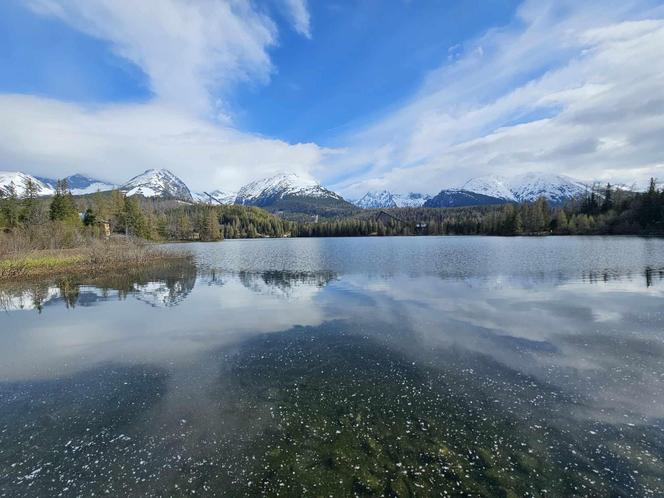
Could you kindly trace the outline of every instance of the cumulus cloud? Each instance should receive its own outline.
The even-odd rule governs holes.
[[[660,137],[664,135],[664,74],[661,70],[661,48],[664,44],[664,22],[661,7],[647,9],[647,2],[608,2],[594,5],[563,2],[543,2],[525,1],[511,26],[490,31],[480,38],[467,43],[462,54],[429,75],[421,90],[410,102],[366,129],[354,130],[347,153],[339,163],[342,169],[365,169],[360,177],[341,182],[337,186],[351,195],[360,195],[367,190],[385,188],[434,192],[445,186],[457,186],[470,177],[486,174],[506,175],[534,171],[562,173],[584,180],[638,181],[643,182],[650,176],[664,176],[664,162]]]
[[[195,190],[222,188],[232,190],[252,180],[287,170],[307,177],[329,152],[314,144],[290,144],[245,133],[198,118],[176,108],[170,108],[158,102],[147,104],[86,107],[33,96],[17,95],[0,95],[0,121],[3,125],[0,135],[0,160],[7,165],[18,164],[26,171],[43,176],[63,176],[76,171],[120,183],[148,168],[169,168]]]

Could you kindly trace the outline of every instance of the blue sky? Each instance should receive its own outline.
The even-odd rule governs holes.
[[[493,27],[510,22],[518,2],[504,0],[436,1],[420,2],[368,0],[362,2],[361,1],[315,2],[310,7],[310,15],[315,21],[315,35],[308,40],[289,27],[289,20],[280,14],[273,17],[280,27],[279,43],[269,49],[274,68],[268,84],[250,81],[238,86],[231,95],[224,95],[233,113],[234,123],[241,129],[297,143],[313,141],[327,146],[345,127],[367,121],[393,107],[417,89],[428,72],[448,62],[450,48]],[[114,54],[110,43],[82,32],[56,18],[41,16],[28,9],[22,0],[10,0],[0,4],[0,92],[34,94],[75,102],[94,103],[147,101],[150,97],[149,79],[138,66]]]
[[[480,0],[454,1],[381,0],[318,2],[302,0],[265,0],[258,2],[163,0],[9,0],[0,3],[0,116],[7,125],[0,132],[0,168],[56,177],[79,171],[118,182],[150,167],[167,167],[197,188],[236,189],[243,183],[284,169],[318,179],[352,197],[373,189],[433,192],[483,174],[509,175],[531,171],[567,174],[584,180],[643,181],[650,175],[662,176],[664,149],[657,137],[664,131],[664,96],[660,54],[664,41],[662,2],[638,0],[592,2]],[[636,105],[647,94],[649,105]]]

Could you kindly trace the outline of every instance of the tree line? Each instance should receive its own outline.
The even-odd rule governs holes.
[[[664,235],[664,190],[658,188],[655,180],[651,179],[648,190],[641,193],[615,188],[609,184],[604,187],[594,186],[581,198],[559,206],[551,206],[543,197],[531,203],[493,205],[455,208],[398,208],[379,210],[364,210],[351,218],[327,220],[317,223],[299,224],[296,230],[297,236],[341,236],[390,235],[540,235],[643,234]]]
[[[107,226],[112,235],[126,235],[154,241],[189,240],[215,241],[224,239],[292,236],[295,224],[273,215],[262,209],[248,206],[216,206],[184,203],[176,200],[150,199],[137,196],[128,197],[118,190],[97,193],[74,198],[65,179],[57,182],[54,195],[50,198],[38,197],[39,187],[28,178],[19,197],[13,184],[0,191],[0,228],[7,232],[20,231],[41,236],[76,231],[90,235],[103,236]]]
[[[180,201],[126,196],[120,191],[103,192],[74,198],[65,180],[57,182],[54,197],[39,198],[37,185],[27,179],[21,197],[11,185],[0,193],[0,227],[6,231],[23,230],[31,233],[56,234],[73,230],[102,237],[107,226],[112,234],[128,235],[154,241],[191,240],[212,241],[225,239],[292,236],[297,237],[443,235],[601,234],[664,234],[664,192],[652,179],[647,191],[639,193],[617,189],[610,185],[591,188],[584,197],[561,206],[550,206],[543,197],[531,203],[455,208],[409,208],[377,210],[363,210],[350,216],[300,222],[288,221],[257,207],[190,204]]]

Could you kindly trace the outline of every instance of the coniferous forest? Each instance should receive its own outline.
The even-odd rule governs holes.
[[[190,204],[175,200],[124,196],[119,190],[76,197],[72,196],[65,181],[58,182],[55,197],[37,198],[35,185],[25,185],[25,195],[20,198],[11,189],[0,197],[0,225],[5,233],[24,233],[31,237],[71,237],[72,232],[83,232],[90,235],[102,235],[102,227],[108,227],[111,234],[123,234],[154,241],[212,241],[225,239],[275,237],[397,236],[418,235],[520,235],[629,234],[664,235],[664,191],[652,180],[647,191],[639,193],[617,189],[610,186],[590,190],[584,197],[563,206],[550,206],[543,197],[532,203],[454,208],[409,208],[357,210],[346,216],[294,221],[271,214],[260,208],[247,206]]]

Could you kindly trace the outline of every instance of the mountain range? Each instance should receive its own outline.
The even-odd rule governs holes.
[[[411,192],[407,194],[403,194],[393,193],[387,190],[369,192],[353,203],[358,207],[365,209],[388,208],[417,207],[423,206],[431,197],[425,194]]]
[[[237,193],[219,189],[203,192],[192,192],[183,181],[168,169],[150,169],[120,185],[78,174],[65,178],[74,196],[115,189],[123,190],[128,196],[137,195],[173,199],[190,203],[253,205],[274,212],[332,215],[343,214],[358,208],[373,209],[408,207],[452,207],[534,201],[543,196],[552,204],[557,205],[584,194],[589,187],[571,178],[560,175],[530,173],[514,177],[488,176],[477,177],[469,180],[457,188],[444,189],[434,196],[415,192],[403,194],[386,190],[369,192],[351,204],[337,193],[324,187],[314,180],[303,178],[293,173],[280,173],[271,177],[254,181],[242,187]],[[25,183],[28,178],[35,182],[39,196],[54,195],[56,180],[42,177],[36,177],[20,172],[0,172],[0,192],[8,193],[12,186],[19,197],[25,194]]]
[[[498,204],[513,202],[532,202],[543,196],[551,205],[559,205],[569,200],[583,195],[588,189],[586,185],[571,178],[561,175],[529,173],[512,177],[504,177],[491,175],[473,178],[456,188],[443,189],[439,193],[432,197],[421,194],[408,194],[411,198],[415,195],[418,202],[415,206],[432,207],[456,207]],[[399,200],[405,198],[385,190],[377,192],[369,192],[355,203],[358,207],[371,208],[413,207],[407,204],[400,205]]]

